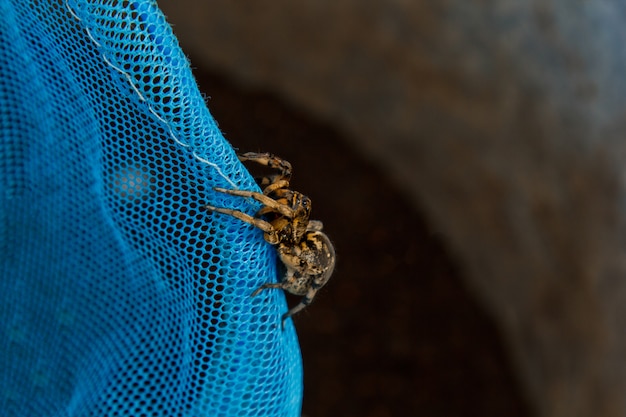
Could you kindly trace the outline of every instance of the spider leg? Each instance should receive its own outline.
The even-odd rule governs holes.
[[[280,174],[269,175],[259,178],[259,184],[264,187],[263,194],[268,195],[280,188],[288,188],[292,173],[292,168],[289,162],[269,153],[258,153],[250,152],[238,155],[240,161],[253,161],[260,164],[280,171]]]
[[[269,184],[263,190],[263,194],[268,195],[276,191],[276,190],[289,187],[289,180],[283,179],[278,180],[274,179],[269,180],[265,176],[261,181],[261,185]]]
[[[259,294],[262,290],[273,288],[284,289],[284,283],[280,282],[282,283],[268,283],[264,284],[254,291],[251,296],[253,297]],[[281,319],[281,329],[284,330],[285,322],[286,318],[284,314]]]
[[[297,216],[295,208],[298,207],[298,201],[294,201],[294,197],[301,195],[290,190],[287,190],[283,188],[279,188],[277,191],[270,190],[274,193],[271,197],[267,196],[271,199],[277,204],[281,206],[285,206],[292,210],[293,216],[288,216],[286,217],[293,218]],[[272,206],[266,205],[261,208],[257,214],[257,216],[273,212],[276,213],[277,211],[274,205]],[[266,190],[271,187],[270,185]],[[267,195],[265,192],[264,190],[264,194]]]
[[[257,295],[261,292],[266,289],[273,288],[281,288],[282,290],[283,286],[282,283],[268,283],[264,284],[258,288],[252,293],[251,297],[253,297]]]
[[[323,224],[321,221],[317,220],[309,220],[308,226],[307,227],[307,231],[321,231],[323,228]]]
[[[287,319],[300,311],[306,307],[311,304],[317,293],[320,288],[324,286],[330,277],[333,271],[334,267],[334,249],[332,252],[333,256],[333,260],[329,267],[322,273],[314,278],[309,287],[306,293],[299,303],[282,316],[282,325],[284,330],[284,324]]]
[[[287,319],[292,316],[299,312],[312,303],[313,300],[321,285],[316,285],[315,280],[306,294],[299,303],[282,316],[282,326],[284,330],[284,325]]]
[[[276,211],[270,207],[264,206],[256,213],[256,216],[262,216],[271,213],[275,213]]]
[[[263,153],[249,152],[242,154],[238,155],[239,160],[243,162],[248,161],[252,161],[271,168],[276,169],[281,171],[281,177],[283,178],[290,179],[292,171],[292,165],[287,161],[270,153]]]
[[[266,283],[261,286],[253,292],[251,296],[253,297],[257,295],[262,291],[266,289],[274,288],[286,290],[286,289],[294,279],[294,270],[288,270],[286,276],[283,281],[276,283]],[[288,317],[294,314],[302,309],[309,304],[317,291],[317,289],[315,290],[308,301],[304,304],[303,304],[312,291],[309,289],[304,298],[299,305],[295,307],[281,317],[281,327],[284,331],[285,322]]]
[[[294,218],[294,211],[289,207],[283,204],[281,204],[269,197],[263,194],[256,192],[252,191],[240,190],[233,190],[216,187],[214,189],[215,191],[235,196],[245,197],[249,197],[254,199],[277,212],[289,218]]]
[[[274,227],[268,222],[254,217],[240,211],[224,208],[215,207],[210,205],[205,205],[204,207],[209,210],[220,213],[232,216],[244,222],[252,225],[260,229],[266,233],[271,234],[275,232]]]

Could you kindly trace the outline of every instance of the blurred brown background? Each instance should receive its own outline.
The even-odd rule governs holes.
[[[294,187],[313,198],[314,217],[321,219],[336,244],[339,258],[336,274],[311,307],[296,318],[305,364],[305,416],[626,416],[626,318],[624,190],[624,139],[626,108],[624,2],[487,0],[405,1],[344,0],[329,2],[311,0],[260,2],[159,0],[194,67],[202,90],[210,97],[209,107],[229,142],[243,151],[271,151],[294,163]]]
[[[293,187],[312,197],[314,217],[322,220],[338,251],[338,265],[334,277],[320,292],[314,303],[295,318],[304,361],[305,389],[303,412],[305,416],[528,416],[527,410],[513,379],[500,339],[490,320],[466,291],[459,276],[459,268],[437,237],[407,200],[406,191],[390,182],[387,173],[360,158],[335,129],[284,103],[271,93],[238,86],[222,75],[199,70],[195,72],[203,91],[211,91],[210,109],[232,145],[244,150],[272,150],[289,160],[294,166]]]

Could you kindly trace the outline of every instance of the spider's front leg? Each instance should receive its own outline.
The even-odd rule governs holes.
[[[225,188],[214,187],[215,191],[235,196],[246,197],[252,198],[263,204],[266,207],[280,214],[289,218],[294,218],[294,210],[288,206],[280,203],[269,197],[263,194],[253,191],[239,190],[223,189]]]
[[[252,161],[267,167],[274,169],[279,170],[281,174],[278,174],[261,177],[259,183],[263,188],[263,194],[268,195],[280,188],[288,188],[292,173],[292,165],[287,161],[270,153],[261,153],[250,152],[238,155],[239,160],[243,162],[248,161]]]
[[[205,205],[204,207],[209,210],[223,214],[229,215],[238,219],[244,222],[252,225],[262,230],[266,235],[266,240],[271,243],[272,240],[278,240],[277,233],[275,229],[272,224],[262,219],[256,218],[240,211],[235,210],[226,208],[216,207],[209,205]]]

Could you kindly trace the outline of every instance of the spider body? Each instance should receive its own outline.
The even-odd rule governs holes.
[[[241,161],[253,161],[280,171],[280,173],[260,178],[257,182],[263,187],[263,193],[251,191],[215,188],[215,191],[231,195],[255,199],[264,205],[254,216],[235,210],[207,205],[206,208],[212,211],[233,216],[262,230],[266,241],[277,247],[278,257],[285,266],[286,273],[279,283],[266,283],[253,292],[252,297],[269,288],[279,288],[296,295],[303,295],[301,302],[282,316],[282,327],[287,319],[311,303],[317,292],[329,280],[335,265],[335,250],[327,235],[322,232],[323,225],[320,221],[310,220],[311,210],[311,200],[306,196],[288,188],[291,177],[291,163],[268,153],[246,153],[238,156]]]
[[[307,196],[295,191],[280,189],[269,194],[270,198],[274,198],[276,203],[290,208],[291,212],[285,214],[273,211],[274,209],[268,206],[263,207],[256,216],[269,218],[275,234],[271,234],[265,233],[265,238],[270,244],[288,243],[295,244],[301,241],[307,229],[310,220],[311,206],[311,201]]]

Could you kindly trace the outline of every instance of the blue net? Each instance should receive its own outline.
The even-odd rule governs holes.
[[[264,241],[260,231],[233,218],[207,212],[202,206],[209,203],[253,213],[259,208],[256,202],[213,192],[212,187],[258,189],[222,137],[197,88],[186,59],[154,0],[50,1],[0,0],[0,192],[0,259],[0,412],[2,416],[298,416],[301,407],[302,383],[300,352],[291,320],[282,332],[279,319],[288,308],[280,290],[267,290],[252,299],[251,292],[265,282],[276,280],[276,251]]]

